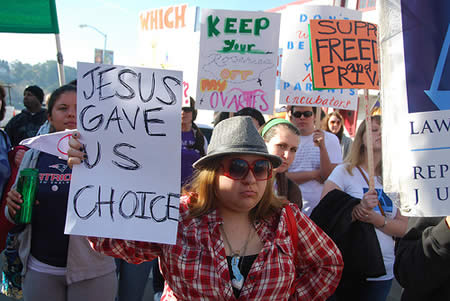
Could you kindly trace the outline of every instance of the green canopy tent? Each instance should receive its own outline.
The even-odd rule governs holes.
[[[59,30],[55,0],[3,0],[0,11],[0,32],[14,33],[49,34],[55,34],[57,50],[57,55],[59,82],[61,86],[65,83],[65,79],[63,63],[63,59],[59,34]]]

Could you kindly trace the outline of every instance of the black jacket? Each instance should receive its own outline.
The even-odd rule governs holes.
[[[396,247],[396,258],[394,266],[394,273],[399,283],[404,287],[404,291],[402,295],[402,301],[450,301],[450,231],[444,217],[422,217],[420,218],[409,218],[408,227],[409,231],[398,243]]]
[[[34,137],[37,133],[39,129],[47,119],[47,110],[43,109],[40,111],[34,114],[25,109],[21,113],[15,116],[9,121],[5,127],[5,130],[10,138],[12,146],[17,146],[24,139]]]
[[[380,246],[373,225],[358,221],[352,222],[351,214],[354,207],[361,201],[344,192],[336,189],[327,194],[314,209],[311,214],[310,218],[332,238],[339,248],[343,256],[344,262],[344,267],[343,276],[341,281],[359,281],[374,277],[378,277],[386,274],[385,268]]]

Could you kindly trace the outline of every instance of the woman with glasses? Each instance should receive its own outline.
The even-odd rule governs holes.
[[[198,171],[189,188],[180,201],[180,214],[176,244],[172,245],[102,238],[90,238],[93,247],[99,252],[124,259],[134,263],[151,260],[159,255],[161,267],[166,284],[162,300],[325,300],[333,293],[339,281],[342,268],[342,258],[335,244],[324,232],[300,212],[297,206],[286,203],[273,194],[272,169],[280,166],[281,161],[279,157],[269,154],[265,144],[249,117],[233,117],[220,122],[213,132],[207,155],[195,162],[194,166]],[[72,138],[69,163],[79,163],[82,157],[79,141]]]
[[[333,111],[327,115],[327,116],[323,121],[322,125],[322,129],[326,131],[334,134],[338,137],[342,150],[343,159],[345,159],[350,150],[353,140],[349,137],[344,134],[344,120],[341,114],[337,111]]]
[[[296,184],[286,176],[286,172],[294,160],[300,140],[300,132],[294,125],[285,119],[277,118],[273,118],[258,129],[265,142],[269,153],[278,156],[282,159],[282,163],[279,167],[274,169],[274,189],[277,196],[285,198],[302,209],[302,196],[297,184]]]

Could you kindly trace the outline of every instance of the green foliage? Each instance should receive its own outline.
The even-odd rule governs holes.
[[[12,105],[19,110],[23,109],[23,91],[27,85],[39,85],[44,91],[45,95],[49,94],[59,86],[57,65],[56,61],[52,60],[36,64],[35,65],[25,64],[17,60],[10,63],[4,60],[0,60],[0,84],[11,86],[10,93],[10,99],[9,97],[7,88],[7,104]],[[76,79],[76,69],[72,67],[64,66],[66,82],[69,82]]]

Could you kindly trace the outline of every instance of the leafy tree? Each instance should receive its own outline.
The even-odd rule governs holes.
[[[24,108],[23,103],[23,91],[27,85],[37,85],[41,87],[46,95],[49,94],[59,86],[57,63],[53,60],[51,60],[33,65],[23,63],[17,60],[10,63],[4,60],[0,60],[0,84],[8,84],[12,86],[10,90],[11,96],[11,103],[16,109],[20,110]],[[70,82],[71,80],[76,79],[76,69],[65,65],[64,70],[65,70],[66,82]],[[7,97],[8,104],[9,106],[9,97]]]

